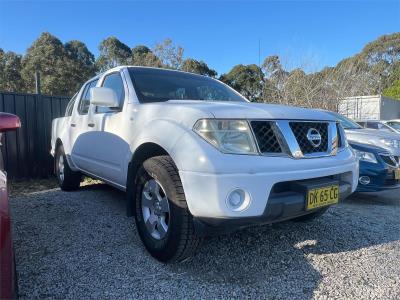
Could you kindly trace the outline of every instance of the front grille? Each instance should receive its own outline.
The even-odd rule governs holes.
[[[281,153],[282,149],[276,136],[274,131],[272,122],[268,121],[251,121],[251,125],[259,147],[261,153]]]
[[[338,148],[344,147],[344,140],[343,131],[339,125],[332,122],[322,121],[305,121],[283,120],[251,120],[250,124],[260,152],[265,155],[271,154],[274,155],[278,154],[289,155],[298,158],[306,157],[311,158],[331,155],[334,146],[333,141],[329,141],[329,130],[330,126],[336,126],[338,138]]]
[[[381,159],[387,164],[391,166],[397,167],[397,163],[394,157],[386,154],[380,154]]]
[[[303,154],[308,154],[322,152],[327,152],[328,148],[328,123],[324,122],[289,122],[289,124]],[[319,146],[315,146],[311,143],[307,137],[308,131],[311,129],[315,129],[320,133],[321,137],[321,142]]]
[[[386,187],[395,186],[399,184],[399,180],[393,179],[386,179],[384,182],[384,184]]]

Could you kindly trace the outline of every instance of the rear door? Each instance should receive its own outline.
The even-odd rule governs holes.
[[[99,79],[96,79],[87,83],[83,88],[82,92],[79,96],[79,101],[77,104],[77,109],[73,111],[71,116],[70,129],[69,133],[70,135],[70,142],[72,146],[71,153],[71,157],[75,165],[79,168],[83,170],[89,170],[92,163],[93,157],[93,151],[96,151],[91,146],[89,142],[86,138],[89,132],[93,131],[94,128],[89,121],[90,95],[90,89],[96,85]]]

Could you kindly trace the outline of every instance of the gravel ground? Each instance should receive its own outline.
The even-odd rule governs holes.
[[[68,193],[55,189],[11,197],[19,291],[20,298],[44,298],[95,299],[114,298],[236,298],[311,299],[344,298],[400,299],[400,201],[397,192],[388,192],[371,195],[356,196],[330,209],[322,218],[307,224],[289,222],[247,229],[228,236],[213,237],[206,240],[195,258],[188,262],[170,265],[159,263],[147,254],[139,239],[133,219],[125,216],[125,194],[101,184],[84,186],[80,191]]]

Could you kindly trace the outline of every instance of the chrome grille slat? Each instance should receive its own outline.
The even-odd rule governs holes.
[[[344,147],[344,137],[337,122],[323,121],[282,120],[250,120],[250,124],[260,152],[264,155],[289,155],[295,158],[308,158],[337,155],[337,150]],[[321,137],[321,142],[319,146],[312,145],[311,141],[307,138],[307,133],[311,128],[316,129],[319,133]]]

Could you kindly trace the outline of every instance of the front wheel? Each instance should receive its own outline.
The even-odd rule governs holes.
[[[74,171],[70,168],[62,145],[57,148],[55,159],[55,171],[58,181],[60,188],[65,191],[69,191],[76,190],[79,188],[82,177],[82,173]]]
[[[193,219],[188,209],[186,200],[179,174],[173,160],[168,156],[156,156],[145,161],[138,171],[135,182],[136,186],[135,217],[137,227],[139,235],[146,248],[153,257],[163,262],[176,262],[183,261],[193,256],[201,241],[194,231]]]

